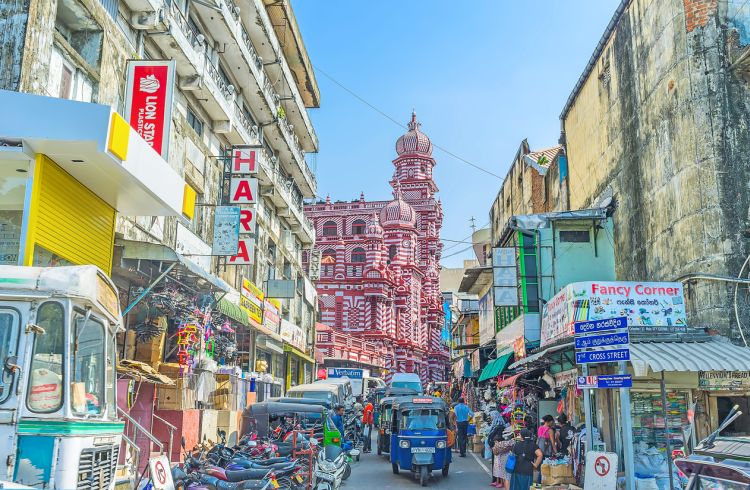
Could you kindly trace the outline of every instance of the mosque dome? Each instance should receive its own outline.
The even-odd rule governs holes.
[[[394,193],[394,199],[381,209],[380,214],[380,222],[383,227],[402,226],[414,227],[416,223],[416,214],[412,206],[402,199],[400,187],[397,187]]]
[[[427,135],[420,131],[421,124],[417,121],[415,112],[413,111],[411,120],[408,124],[409,130],[396,141],[396,150],[399,155],[415,153],[431,156],[432,152],[432,145],[430,140]]]

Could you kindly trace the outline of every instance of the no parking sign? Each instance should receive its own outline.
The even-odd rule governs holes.
[[[164,455],[158,457],[149,459],[149,467],[154,490],[174,490],[174,484],[172,478],[170,464],[168,458]]]
[[[616,453],[590,451],[586,453],[585,474],[585,486],[586,490],[615,490],[617,485],[618,457]]]

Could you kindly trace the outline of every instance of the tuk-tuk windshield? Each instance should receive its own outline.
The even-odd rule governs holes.
[[[422,388],[421,383],[414,381],[394,381],[391,386],[394,388],[404,388],[411,389],[418,393],[422,393]]]
[[[445,428],[445,418],[444,414],[441,410],[424,408],[418,409],[410,409],[402,411],[401,424],[401,429],[412,430],[436,430]]]
[[[698,490],[747,490],[748,486],[746,483],[739,483],[728,480],[700,475],[699,480]]]

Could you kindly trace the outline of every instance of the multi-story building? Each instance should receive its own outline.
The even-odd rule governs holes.
[[[351,202],[333,202],[329,199],[306,206],[306,213],[313,220],[317,236],[315,248],[320,254],[320,279],[317,284],[322,323],[342,332],[354,334],[377,343],[381,361],[388,372],[417,372],[423,380],[444,378],[447,361],[447,352],[441,342],[443,315],[438,273],[441,248],[439,237],[443,217],[440,203],[436,196],[438,189],[433,179],[432,143],[422,131],[413,113],[408,132],[399,138],[396,144],[397,157],[393,162],[395,170],[390,183],[394,189],[391,201],[366,201],[363,196]]]
[[[604,201],[616,201],[618,209],[614,215],[616,263],[616,277],[621,280],[679,280],[684,282],[689,325],[716,328],[738,340],[740,336],[736,318],[747,318],[748,310],[743,284],[736,297],[737,277],[747,275],[748,240],[750,197],[746,184],[750,176],[750,165],[744,155],[750,145],[750,88],[748,84],[750,39],[750,6],[745,2],[722,0],[671,0],[658,2],[623,0],[617,10],[563,108],[561,122],[568,163],[570,209],[599,206]]]
[[[280,394],[285,385],[313,380],[316,292],[302,267],[302,252],[313,245],[316,231],[303,214],[303,199],[316,197],[316,180],[305,154],[317,151],[318,141],[306,109],[318,106],[320,93],[290,3],[265,0],[32,0],[24,2],[0,2],[0,90],[0,111],[8,123],[0,125],[0,161],[4,164],[2,197],[1,228],[18,239],[4,241],[3,262],[25,265],[96,264],[111,276],[119,288],[128,326],[140,326],[148,316],[152,294],[168,283],[167,298],[176,290],[192,298],[188,315],[217,299],[212,316],[203,315],[201,322],[220,330],[226,317],[241,324],[235,335],[240,369],[257,374],[271,394]],[[229,204],[232,147],[249,146],[256,150],[257,180],[255,244],[243,265],[234,265],[230,258],[212,255],[214,209]],[[129,127],[127,118],[128,68],[130,60],[173,62],[176,77],[169,81],[171,112],[164,122],[165,146],[149,148],[148,135]],[[175,362],[178,327],[186,321],[168,314],[166,345],[157,346],[153,362]],[[140,420],[151,431],[155,397],[144,389],[144,416]],[[254,315],[241,308],[240,290],[252,296]],[[122,336],[119,355],[129,356],[128,336]],[[209,409],[214,402],[206,396],[197,401]],[[192,410],[175,410],[175,416],[184,417]],[[145,89],[160,90],[158,82]],[[4,212],[11,200],[13,212]]]

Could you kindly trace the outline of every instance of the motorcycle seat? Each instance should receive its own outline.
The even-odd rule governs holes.
[[[289,463],[290,459],[287,457],[278,457],[274,458],[262,459],[255,460],[253,461],[259,464],[266,465],[270,465],[280,463]]]
[[[209,486],[216,490],[266,490],[271,488],[271,480],[250,480],[238,482],[234,482],[224,481],[212,476],[205,475],[201,475],[200,479],[200,483]]]
[[[249,469],[233,470],[226,470],[227,481],[232,482],[239,482],[249,480],[262,480],[269,476],[269,475],[274,470],[270,468],[266,469],[250,468]]]

